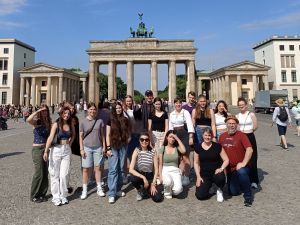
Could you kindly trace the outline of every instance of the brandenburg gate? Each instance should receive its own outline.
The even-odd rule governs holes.
[[[108,99],[113,99],[117,97],[116,83],[117,65],[120,64],[126,64],[127,94],[133,96],[134,94],[134,64],[150,64],[151,80],[150,88],[156,97],[158,92],[158,64],[167,64],[168,66],[169,101],[172,101],[176,96],[176,64],[179,63],[185,64],[185,68],[187,79],[187,88],[186,92],[192,91],[196,91],[195,70],[195,54],[197,50],[194,46],[194,40],[160,40],[152,37],[153,33],[153,27],[148,34],[144,23],[141,21],[136,32],[130,28],[131,37],[126,40],[116,41],[105,41],[101,40],[97,41],[90,41],[90,47],[87,51],[89,56],[88,95],[88,101],[99,102],[99,82],[97,78],[99,74],[99,68],[101,65],[108,64]],[[141,15],[139,14],[141,20],[142,20]]]

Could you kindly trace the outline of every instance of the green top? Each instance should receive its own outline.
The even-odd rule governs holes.
[[[165,151],[165,146],[162,146],[160,150],[159,149],[159,153],[163,155],[163,166],[173,166],[178,167],[178,160],[179,158],[178,149],[176,146],[176,151],[172,154],[167,154]]]

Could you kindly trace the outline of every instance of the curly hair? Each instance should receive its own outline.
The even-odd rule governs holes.
[[[131,135],[131,126],[130,122],[128,118],[124,116],[122,105],[122,104],[118,102],[112,106],[111,117],[111,126],[110,139],[111,143],[110,143],[112,147],[117,148],[121,147],[123,145],[128,143],[128,140]],[[119,104],[122,110],[121,114],[117,114],[116,112],[116,108]]]

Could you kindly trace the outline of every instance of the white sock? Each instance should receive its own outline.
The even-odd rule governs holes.
[[[97,188],[100,187],[101,187],[101,182],[97,182]]]
[[[83,189],[83,192],[87,192],[87,184],[83,184],[83,188],[82,186]]]

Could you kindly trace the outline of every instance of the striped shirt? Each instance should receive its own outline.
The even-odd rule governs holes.
[[[138,151],[138,155],[137,160],[136,169],[141,172],[153,172],[154,161],[155,149],[147,150],[149,151],[144,151],[137,148],[135,149]]]

